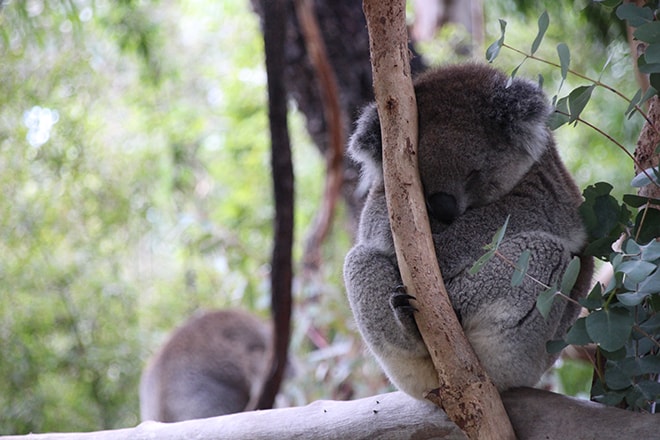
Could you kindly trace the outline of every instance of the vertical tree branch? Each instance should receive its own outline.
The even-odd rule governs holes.
[[[417,166],[417,106],[409,66],[405,11],[405,0],[363,0],[363,6],[368,26],[375,93],[381,126],[385,191],[399,269],[409,293],[416,297],[419,311],[416,315],[416,321],[438,372],[440,386],[436,403],[444,408],[449,417],[472,439],[499,439],[516,438],[497,391],[484,372],[465,336],[452,308],[438,267]]]
[[[272,407],[283,377],[288,355],[292,301],[291,295],[292,279],[293,212],[294,202],[293,186],[294,182],[290,145],[287,122],[287,103],[283,77],[284,67],[284,40],[286,27],[285,10],[285,0],[261,0],[265,12],[263,21],[266,62],[269,118],[272,149],[271,163],[275,206],[274,233],[274,242],[271,266],[271,304],[273,323],[273,358],[270,372],[263,389],[257,405],[257,409],[267,409]]]
[[[342,111],[339,100],[339,89],[333,68],[329,61],[326,49],[314,11],[312,0],[295,0],[295,9],[305,42],[306,50],[315,74],[320,92],[323,109],[323,115],[328,127],[328,148],[326,152],[326,177],[324,191],[321,206],[315,217],[308,237],[306,241],[303,263],[305,270],[314,272],[319,269],[321,257],[320,247],[330,228],[343,181],[343,156],[345,139],[342,118]]]

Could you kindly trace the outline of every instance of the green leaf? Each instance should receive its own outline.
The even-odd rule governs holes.
[[[616,270],[625,274],[633,283],[638,283],[644,280],[655,270],[657,266],[650,262],[640,260],[632,259],[624,262],[617,267]]]
[[[541,315],[546,319],[547,319],[555,299],[557,291],[555,284],[549,288],[543,291],[538,297],[536,303],[536,307]]]
[[[652,64],[656,63],[660,63],[660,44],[656,43],[648,45],[644,52],[645,59],[647,63],[651,63]]]
[[[496,250],[492,249],[478,259],[468,271],[469,275],[473,275],[480,271],[485,264],[486,264],[492,259],[495,254]]]
[[[548,27],[549,23],[549,18],[546,10],[541,15],[538,20],[538,32],[532,44],[531,49],[532,56],[538,49],[546,31]]]
[[[640,7],[632,3],[624,3],[616,9],[616,14],[619,19],[623,20],[627,20],[629,25],[633,27],[638,27],[646,23],[653,21],[653,11],[648,7]]]
[[[654,261],[660,258],[660,241],[652,240],[646,245],[640,246],[641,254],[641,258],[646,261]]]
[[[485,248],[492,249],[498,249],[505,234],[508,224],[510,217],[509,215],[505,220],[505,222],[502,227],[499,228],[494,235],[492,240],[491,243]]]
[[[649,295],[654,295],[660,293],[660,269],[656,269],[654,273],[639,284],[637,292],[640,294]]]
[[[643,24],[634,31],[633,36],[637,39],[649,43],[656,43],[660,42],[660,22],[653,21],[648,23]]]
[[[633,383],[631,376],[625,369],[622,365],[624,363],[613,362],[609,361],[607,365],[604,376],[607,387],[612,390],[622,390],[630,387]]]
[[[579,303],[590,311],[592,311],[602,307],[603,303],[602,288],[600,283],[596,283],[587,297],[579,299]]]
[[[561,73],[562,79],[565,80],[569,69],[570,61],[570,52],[568,46],[564,43],[558,43],[557,50],[560,61]]]
[[[502,46],[504,43],[505,31],[507,22],[501,19],[499,21],[500,24],[501,34],[500,38],[491,44],[487,49],[486,54],[486,58],[488,62],[492,63],[498,55]]]
[[[657,71],[651,72],[650,71],[649,80],[651,87],[649,87],[655,90],[660,89],[660,63],[657,64],[653,64],[653,66],[657,66]]]
[[[656,73],[660,72],[660,63],[651,63],[647,62],[646,58],[643,54],[642,56],[638,57],[637,62],[638,68],[641,73],[649,74]],[[655,84],[654,87],[655,89],[659,89]]]
[[[623,347],[629,339],[634,321],[630,313],[627,309],[619,308],[610,308],[608,309],[603,309],[593,312],[586,317],[586,329],[590,338],[605,350],[610,351],[615,351]]]
[[[633,236],[636,237],[636,240],[642,243],[646,243],[660,236],[660,211],[652,208],[641,209],[637,215],[635,221],[635,226],[633,230]]]
[[[593,342],[589,336],[586,329],[586,318],[582,317],[577,320],[570,328],[566,335],[565,340],[568,344],[577,345],[585,345]]]
[[[640,208],[648,203],[653,204],[660,204],[660,200],[652,198],[645,197],[632,194],[623,195],[623,201],[629,206],[636,208]]]
[[[550,341],[546,342],[546,351],[551,354],[553,354],[561,352],[564,348],[568,346],[568,343],[563,340],[552,340],[554,341]]]
[[[565,124],[570,120],[570,113],[568,107],[568,97],[564,97],[557,102],[555,106],[555,110],[550,116],[548,121],[548,125],[551,130],[555,130]]]
[[[651,184],[652,180],[658,183],[658,176],[657,178],[658,168],[650,167],[641,172],[634,177],[631,182],[631,186],[638,188]]]
[[[574,256],[563,275],[560,287],[560,291],[566,295],[570,295],[570,293],[574,286],[580,271],[580,257]]]
[[[583,111],[590,99],[593,91],[595,87],[595,84],[588,86],[581,86],[573,90],[569,95],[569,110],[570,116],[569,123],[577,120],[581,113]]]
[[[529,259],[531,254],[529,250],[524,250],[521,254],[518,260],[513,274],[511,279],[511,283],[512,287],[517,287],[521,285],[527,272],[529,264]]]
[[[629,118],[633,115],[636,110],[638,104],[641,99],[642,95],[642,90],[638,89],[636,93],[630,101],[629,105],[624,114]]]
[[[621,293],[616,295],[618,301],[622,304],[629,307],[634,307],[640,305],[649,294],[637,292],[627,292],[625,293]]]

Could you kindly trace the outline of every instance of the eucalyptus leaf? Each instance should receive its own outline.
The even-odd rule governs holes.
[[[495,254],[496,250],[492,249],[478,259],[468,271],[469,275],[473,275],[480,271],[493,257]]]
[[[652,64],[656,63],[660,63],[660,43],[654,43],[648,45],[644,52],[646,62]]]
[[[625,194],[623,197],[623,201],[629,206],[636,208],[640,208],[648,203],[653,204],[660,204],[660,200],[652,198],[640,196],[632,194]]]
[[[543,291],[538,297],[536,303],[536,307],[541,315],[546,319],[547,319],[553,304],[556,297],[557,289],[555,284],[549,288]]]
[[[568,346],[568,343],[563,340],[551,340],[553,341],[548,341],[546,344],[546,351],[551,354],[557,353],[561,352],[564,348]]]
[[[565,124],[570,120],[570,116],[568,108],[568,97],[564,97],[557,102],[555,106],[555,110],[550,116],[548,121],[548,125],[551,130],[555,130]]]
[[[647,245],[640,246],[641,254],[641,258],[646,261],[654,261],[660,258],[660,241],[656,240],[651,240]]]
[[[531,254],[529,250],[524,250],[521,254],[516,264],[516,266],[511,279],[511,283],[512,287],[517,287],[521,285],[524,279],[528,269],[530,256]]]
[[[549,18],[546,10],[541,15],[538,20],[538,32],[532,44],[531,49],[532,56],[538,49],[546,31],[548,27],[549,23]]]
[[[618,301],[624,305],[630,307],[634,307],[640,305],[648,295],[648,294],[641,292],[627,292],[625,293],[621,293],[616,295]]]
[[[625,345],[630,335],[634,321],[632,316],[627,309],[610,307],[609,309],[602,309],[593,312],[586,317],[586,328],[589,335],[592,340],[608,351],[614,351],[619,349]]]
[[[643,24],[636,29],[633,33],[633,36],[637,39],[649,43],[656,43],[660,42],[660,22],[653,21],[648,23]]]
[[[596,85],[593,84],[589,86],[581,86],[573,90],[569,95],[569,110],[570,116],[569,123],[577,120],[589,101]]]
[[[505,31],[507,23],[505,20],[500,19],[499,21],[500,25],[501,35],[499,39],[494,42],[487,48],[486,55],[487,60],[492,63],[498,55],[502,46],[504,43]]]
[[[629,105],[624,114],[629,118],[633,115],[636,110],[640,100],[641,100],[642,94],[642,90],[640,89],[639,88],[633,97],[630,101]]]
[[[580,271],[580,257],[575,256],[570,262],[562,278],[560,287],[560,291],[566,295],[569,295],[574,286]]]
[[[566,335],[565,340],[568,344],[577,345],[585,345],[593,342],[588,333],[586,329],[586,318],[581,317],[573,324],[569,330]]]
[[[607,368],[604,375],[606,385],[609,389],[614,390],[623,390],[629,387],[633,384],[633,380],[630,375],[625,372],[618,363],[608,362]]]
[[[637,292],[641,294],[649,295],[656,294],[660,294],[660,269],[656,269],[654,273],[639,284]]]
[[[627,20],[629,25],[633,27],[638,27],[646,23],[653,21],[653,11],[648,7],[640,7],[632,3],[624,3],[616,9],[616,14],[619,19],[623,20]]]
[[[570,52],[568,46],[564,43],[558,43],[557,50],[560,61],[561,75],[563,80],[565,80],[569,69],[570,61]]]
[[[640,188],[649,184],[652,182],[651,179],[657,183],[658,183],[658,178],[656,174],[658,171],[657,167],[650,167],[641,172],[634,177],[631,182],[631,186],[638,188]]]
[[[633,259],[624,262],[617,267],[617,271],[626,274],[627,277],[631,279],[632,282],[638,283],[644,280],[658,267],[654,264],[646,261]]]

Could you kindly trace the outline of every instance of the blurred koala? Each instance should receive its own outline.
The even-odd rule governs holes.
[[[270,365],[271,347],[271,328],[256,317],[243,311],[231,309],[198,312],[179,328],[174,331],[164,345],[149,361],[142,374],[140,386],[141,419],[171,422],[216,416],[255,409],[260,394]]]
[[[563,337],[567,329],[577,318],[580,307],[563,300],[556,301],[546,321],[535,307],[537,295],[544,289],[526,276],[520,287],[511,287],[512,267],[496,256],[475,275],[467,274],[470,267],[485,252],[483,248],[510,215],[507,231],[498,251],[515,263],[524,250],[531,252],[528,274],[546,285],[558,284],[571,258],[580,254],[585,245],[586,236],[578,211],[581,194],[561,161],[546,122],[552,109],[537,84],[518,78],[513,80],[491,67],[479,64],[466,64],[442,68],[422,74],[415,82],[419,121],[418,163],[438,262],[454,309],[471,344],[491,379],[500,390],[521,386],[533,386],[558,356],[546,352],[546,341]],[[369,193],[362,213],[358,239],[345,260],[344,275],[349,300],[360,332],[392,382],[401,390],[419,399],[439,386],[436,372],[416,325],[411,297],[403,289],[392,240],[383,184],[381,135],[376,106],[372,105],[362,113],[349,145],[350,154],[362,165],[363,178],[369,186]],[[581,271],[570,297],[577,298],[586,295],[594,264],[590,258],[581,257]]]

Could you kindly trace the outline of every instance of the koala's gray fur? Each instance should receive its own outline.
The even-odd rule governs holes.
[[[577,317],[580,308],[564,300],[557,300],[546,321],[536,309],[535,300],[543,288],[526,277],[520,287],[511,287],[512,268],[499,258],[494,258],[474,276],[466,272],[484,252],[483,248],[510,215],[506,234],[499,250],[514,263],[525,249],[532,251],[528,274],[548,286],[559,282],[571,258],[582,251],[586,237],[578,211],[582,196],[559,157],[546,122],[551,109],[542,91],[532,82],[516,78],[510,83],[506,75],[488,66],[476,63],[442,68],[421,75],[415,82],[419,119],[418,163],[439,265],[453,306],[470,342],[490,377],[500,390],[521,386],[533,386],[557,357],[546,352],[546,341],[561,338]],[[391,380],[400,390],[420,399],[439,385],[436,373],[413,318],[414,306],[399,287],[402,283],[394,251],[383,186],[380,129],[376,107],[372,105],[361,115],[349,146],[351,155],[361,163],[369,192],[362,214],[357,242],[346,257],[344,274],[349,301],[361,334]],[[590,283],[593,265],[590,258],[581,257],[581,273],[571,295],[574,299],[584,295]]]
[[[255,409],[270,363],[271,343],[269,326],[254,316],[242,311],[233,309],[201,312],[193,316],[182,326],[174,331],[162,348],[151,359],[143,372],[140,385],[140,401],[141,419],[172,422],[209,417]]]

